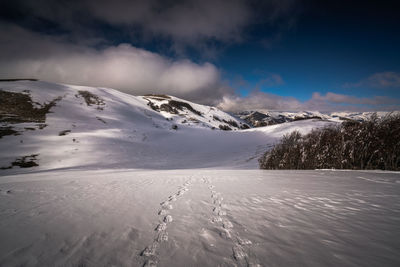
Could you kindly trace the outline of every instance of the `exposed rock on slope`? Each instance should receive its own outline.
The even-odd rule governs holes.
[[[174,97],[165,95],[146,95],[141,97],[149,102],[146,104],[155,111],[160,112],[160,114],[170,121],[174,121],[179,124],[183,124],[208,128],[226,130],[231,130],[246,129],[250,127],[238,119],[214,107],[197,104]]]

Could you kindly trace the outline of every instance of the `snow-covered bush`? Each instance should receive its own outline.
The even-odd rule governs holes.
[[[260,168],[265,169],[317,169],[324,168],[347,169],[371,169],[400,170],[400,113],[388,115],[380,119],[375,116],[364,122],[350,121],[343,122],[340,126],[323,128],[314,130],[308,134],[303,136],[296,131],[284,136],[278,144],[272,149],[266,152],[259,160]]]

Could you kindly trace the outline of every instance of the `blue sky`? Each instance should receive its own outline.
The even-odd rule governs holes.
[[[349,86],[349,84],[355,84],[377,73],[390,72],[400,73],[400,55],[399,51],[400,43],[400,21],[388,10],[394,7],[387,3],[373,15],[375,6],[379,6],[378,2],[374,4],[366,4],[364,9],[355,4],[346,11],[339,11],[335,8],[326,10],[323,14],[319,16],[320,9],[304,13],[298,17],[294,27],[281,33],[279,40],[266,47],[261,42],[245,42],[239,45],[233,46],[226,50],[216,63],[225,70],[229,80],[236,76],[246,80],[249,84],[240,89],[241,94],[246,95],[254,88],[258,88],[262,91],[285,96],[292,96],[304,101],[311,98],[313,92],[319,92],[323,93],[332,92],[362,97],[385,95],[391,97],[400,98],[400,83],[390,88],[382,88],[365,84],[358,86]],[[279,75],[282,79],[282,83],[258,85],[259,81],[269,74]],[[263,25],[258,25],[252,34],[259,38],[263,36]]]
[[[287,37],[278,44],[276,48],[267,49],[259,45],[246,44],[242,46],[228,49],[216,64],[226,71],[226,75],[229,80],[239,76],[248,81],[251,85],[244,93],[257,85],[258,82],[270,74],[276,74],[281,76],[283,83],[275,85],[271,84],[261,85],[260,90],[287,96],[293,96],[304,100],[310,97],[313,92],[317,91],[322,92],[333,91],[341,93],[351,93],[357,96],[374,95],[379,95],[383,93],[380,88],[373,88],[366,86],[362,88],[349,88],[344,85],[348,83],[356,83],[376,73],[390,71],[399,71],[400,54],[397,47],[400,47],[400,41],[393,40],[398,46],[375,43],[368,43],[368,40],[346,40],[330,37],[329,41],[321,40],[315,37],[305,38],[294,42],[293,38]],[[389,90],[386,94],[396,97],[400,97],[400,90]],[[346,42],[350,42],[345,46],[339,43]],[[350,50],[349,46],[358,48]]]
[[[389,1],[383,1],[249,0],[160,1],[156,0],[140,1],[97,1],[93,0],[73,1],[50,1],[16,0],[6,2],[0,12],[0,29],[8,34],[0,37],[0,77],[32,77],[52,81],[87,85],[112,87],[131,94],[158,92],[170,94],[198,102],[215,105],[227,110],[263,109],[376,110],[387,110],[400,109],[400,23],[397,12],[400,4]]]

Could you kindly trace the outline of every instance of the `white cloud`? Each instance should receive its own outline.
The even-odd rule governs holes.
[[[324,95],[316,91],[308,101],[299,101],[298,99],[290,97],[284,97],[257,91],[246,97],[242,97],[230,95],[225,96],[219,105],[220,108],[225,110],[234,112],[246,110],[267,110],[290,111],[308,110],[319,111],[359,111],[400,110],[400,100],[387,97],[378,96],[369,98],[346,95],[329,92]]]
[[[230,90],[222,84],[219,70],[211,63],[197,64],[189,60],[175,60],[126,44],[117,45],[98,50],[82,45],[71,44],[62,40],[29,32],[17,27],[0,27],[9,34],[8,41],[0,43],[0,76],[4,78],[17,77],[31,77],[49,81],[96,86],[112,87],[133,94],[156,93],[164,93],[207,103],[214,103]],[[29,46],[23,41],[29,38]]]
[[[226,95],[218,106],[218,107],[224,110],[234,112],[246,110],[297,110],[302,108],[302,103],[296,99],[291,97],[282,97],[277,95],[271,94],[256,91],[245,97],[241,97],[233,95]]]

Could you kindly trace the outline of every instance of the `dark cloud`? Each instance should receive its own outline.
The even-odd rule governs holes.
[[[158,35],[168,36],[176,40],[188,41],[188,42],[211,38],[223,41],[232,41],[240,39],[243,27],[248,24],[251,18],[251,11],[246,1],[238,0],[208,0],[198,1],[194,0],[184,1],[160,1],[156,0],[138,1],[127,1],[123,0],[115,1],[99,0],[101,1],[87,0],[88,5],[98,19],[104,20],[112,24],[139,25],[146,31]]]
[[[146,0],[80,0],[15,0],[5,4],[0,12],[0,18],[37,31],[66,32],[78,39],[90,36],[99,38],[110,37],[123,39],[127,42],[136,43],[161,39],[170,43],[170,48],[178,54],[185,52],[188,46],[202,52],[209,53],[218,48],[217,43],[222,45],[240,42],[246,37],[245,30],[249,25],[263,23],[270,25],[277,24],[282,25],[282,21],[293,20],[292,11],[298,0],[271,0],[267,1],[251,0]],[[108,40],[114,42],[117,40]]]

